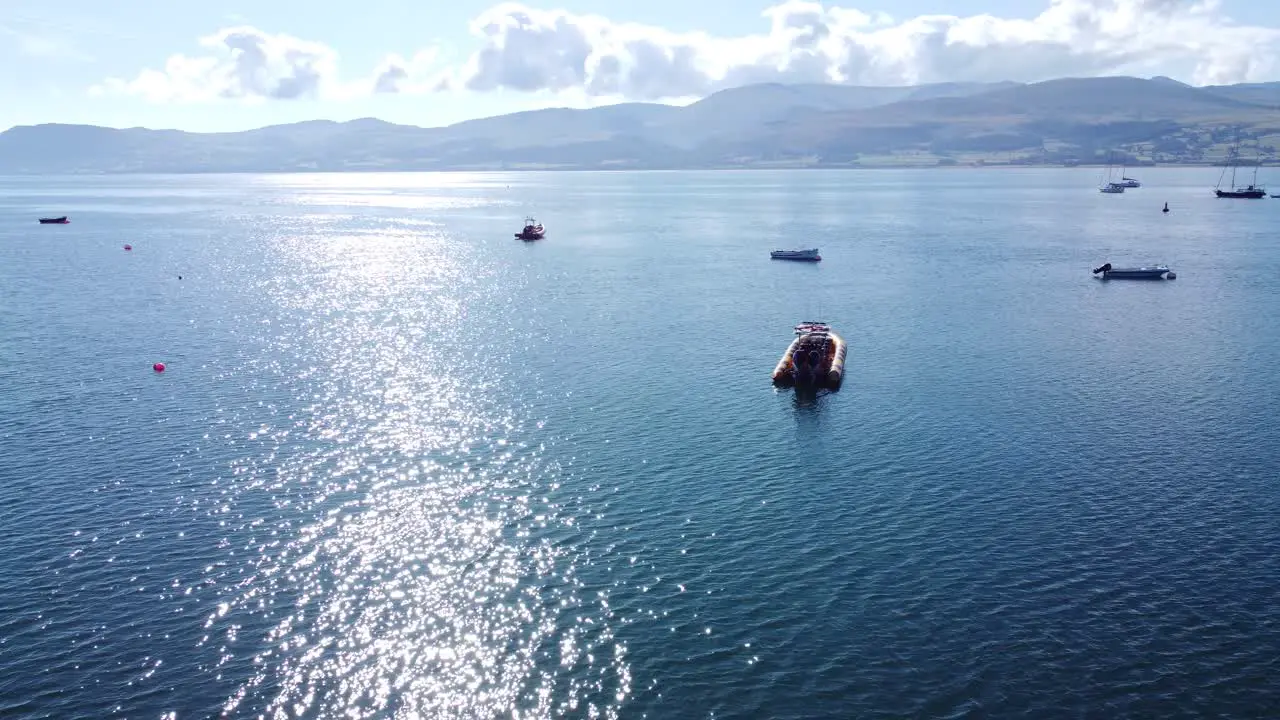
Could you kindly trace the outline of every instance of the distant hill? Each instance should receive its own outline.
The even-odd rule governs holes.
[[[1209,93],[1273,109],[1280,109],[1280,83],[1266,83],[1241,84],[1226,86],[1210,86],[1202,89]]]
[[[770,83],[733,88],[713,94],[683,109],[663,126],[670,143],[691,147],[711,139],[740,138],[750,141],[763,130],[813,114],[867,109],[911,100],[974,95],[1016,85],[1012,83],[949,83],[902,87],[880,87],[804,84],[789,85]]]
[[[52,124],[16,127],[0,134],[0,173],[116,173],[275,172],[386,170],[721,168],[725,167],[1070,163],[1093,162],[1119,149],[1130,162],[1201,163],[1220,161],[1228,144],[1239,138],[1265,160],[1275,159],[1280,141],[1280,83],[1195,87],[1166,78],[1063,78],[1039,83],[947,83],[906,87],[758,84],[721,91],[686,107],[633,103],[584,110],[550,109],[473,120],[438,129],[398,125],[370,118],[348,122],[312,121],[235,133],[206,133]]]

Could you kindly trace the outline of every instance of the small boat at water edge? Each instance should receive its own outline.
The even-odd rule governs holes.
[[[772,374],[773,383],[778,386],[838,389],[842,384],[847,347],[846,342],[825,323],[806,321],[795,326],[795,338],[788,347]]]
[[[1158,265],[1138,267],[1114,268],[1109,262],[1091,271],[1095,275],[1101,275],[1102,279],[1165,279],[1163,278],[1173,279],[1177,276],[1165,265]]]
[[[543,225],[532,217],[527,217],[522,231],[514,234],[516,238],[528,241],[542,239],[545,234]]]
[[[69,220],[67,216],[62,216],[55,218],[39,218],[39,224],[69,224]]]
[[[770,252],[771,259],[777,259],[814,262],[821,261],[818,248],[798,250],[775,250]]]

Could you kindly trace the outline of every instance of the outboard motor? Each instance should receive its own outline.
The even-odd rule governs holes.
[[[798,349],[794,357],[795,367],[795,382],[800,385],[807,384],[811,381],[812,373],[810,368],[809,351],[806,349]]]
[[[1113,268],[1109,262],[1093,270],[1092,273],[1095,274],[1108,272]]]

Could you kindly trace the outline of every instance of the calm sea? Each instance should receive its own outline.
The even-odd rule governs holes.
[[[1215,200],[1216,169],[1143,171],[1144,187],[1115,196],[1097,193],[1097,170],[482,174],[0,178],[0,715],[69,718],[335,717],[474,718],[1265,717],[1280,707],[1280,328],[1280,202]],[[826,320],[850,342],[848,379],[840,392],[811,397],[771,388],[769,375],[799,320]],[[1103,263],[1168,262],[1176,281],[1097,281],[1089,270]],[[817,247],[821,264],[770,262],[769,249]],[[544,242],[513,240],[526,213],[547,224]],[[38,226],[37,216],[65,214],[71,225]]]

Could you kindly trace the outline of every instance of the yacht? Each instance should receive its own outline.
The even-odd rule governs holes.
[[[1231,168],[1231,179],[1223,190],[1223,181],[1226,175],[1226,169],[1225,165],[1214,192],[1216,197],[1221,198],[1244,199],[1262,199],[1268,197],[1265,188],[1257,184],[1257,173],[1259,162],[1255,161],[1253,165],[1252,181],[1246,186],[1240,187],[1236,185],[1236,176],[1239,163],[1239,142],[1229,150],[1226,164]]]

